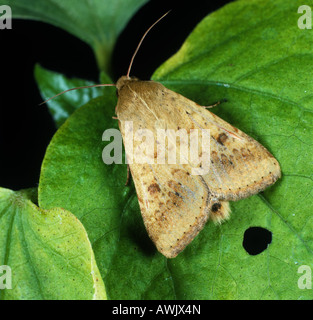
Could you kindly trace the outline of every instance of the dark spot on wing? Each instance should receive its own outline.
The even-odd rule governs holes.
[[[160,188],[158,184],[156,183],[152,184],[148,187],[148,192],[150,192],[150,194],[153,194],[157,192],[160,192]]]
[[[224,146],[225,141],[229,138],[228,137],[225,133],[221,133],[221,135],[220,133],[217,139],[217,142],[220,144]]]

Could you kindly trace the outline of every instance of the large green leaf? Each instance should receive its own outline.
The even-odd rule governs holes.
[[[152,78],[200,103],[207,105],[226,98],[228,102],[218,106],[214,111],[224,119],[254,137],[271,151],[281,164],[283,175],[282,179],[262,194],[232,204],[232,219],[218,227],[209,223],[190,245],[175,259],[167,260],[157,252],[148,238],[144,228],[133,186],[124,186],[126,179],[126,169],[124,165],[104,165],[100,155],[107,142],[101,142],[103,130],[117,127],[113,120],[115,99],[110,95],[92,101],[75,112],[63,125],[54,137],[47,151],[42,168],[39,189],[39,202],[41,207],[48,208],[60,206],[73,212],[83,223],[91,240],[99,268],[105,282],[109,298],[186,299],[312,299],[312,290],[299,289],[298,284],[298,267],[304,265],[313,266],[312,231],[313,226],[310,216],[312,181],[312,138],[310,134],[312,127],[312,75],[313,51],[311,30],[299,30],[297,23],[299,2],[291,0],[264,1],[236,1],[210,15],[200,23],[177,54],[157,70]],[[244,231],[253,226],[262,227],[272,232],[272,243],[259,255],[249,255],[243,247]]]
[[[0,5],[4,4],[9,5],[12,9],[13,17],[18,18],[38,20],[62,28],[90,45],[94,51],[101,71],[110,72],[110,67],[111,55],[117,38],[135,12],[148,0],[78,0],[43,0],[7,0],[0,1]]]
[[[5,274],[7,286],[10,282],[12,287],[0,290],[0,299],[21,299],[25,300],[34,299],[105,299],[106,295],[103,283],[96,264],[91,246],[84,228],[77,218],[64,209],[56,208],[49,210],[42,210],[31,202],[36,194],[31,190],[16,192],[6,189],[0,188],[0,265],[8,266],[11,270],[11,280],[8,280],[9,274]]]

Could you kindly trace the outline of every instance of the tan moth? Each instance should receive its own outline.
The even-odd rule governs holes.
[[[230,211],[229,201],[234,201],[245,198],[258,193],[274,183],[281,175],[279,163],[266,148],[249,136],[199,105],[183,96],[168,89],[158,82],[150,81],[143,81],[129,76],[133,60],[144,38],[151,28],[164,17],[166,13],[151,26],[144,34],[133,56],[126,76],[122,76],[116,84],[118,98],[116,113],[125,147],[127,152],[128,133],[125,129],[125,122],[132,122],[134,133],[144,129],[156,136],[159,129],[177,132],[183,129],[187,136],[186,148],[192,149],[191,136],[195,130],[208,130],[210,141],[208,149],[197,147],[198,153],[202,155],[209,150],[209,171],[203,174],[193,174],[193,168],[202,166],[187,159],[185,163],[141,163],[131,162],[129,166],[135,186],[144,223],[148,233],[159,252],[168,258],[174,258],[193,240],[209,219],[219,223],[228,218]],[[153,143],[153,158],[157,159],[160,141],[156,139]],[[169,156],[171,143],[168,135],[165,153]],[[139,148],[142,141],[134,140],[133,144],[134,149]],[[181,143],[175,151],[178,158],[183,145]],[[114,84],[101,84],[96,86],[106,86]],[[176,136],[171,139],[176,143]],[[74,88],[61,93],[79,88]]]

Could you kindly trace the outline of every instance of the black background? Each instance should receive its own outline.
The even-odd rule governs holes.
[[[98,70],[93,53],[89,46],[75,37],[60,29],[44,23],[27,20],[12,20],[12,29],[0,30],[1,47],[0,52],[1,61],[0,86],[0,186],[16,190],[38,186],[40,169],[46,148],[56,130],[52,119],[45,105],[39,106],[42,100],[33,76],[34,67],[37,62],[45,68],[63,73],[70,77],[78,77],[92,80],[98,83]],[[132,70],[132,74],[142,79],[149,79],[154,70],[178,50],[186,38],[193,29],[206,15],[231,1],[230,0],[202,1],[164,1],[158,0],[147,2],[133,17],[118,39],[113,55],[114,82],[120,76],[126,73],[131,57],[142,35],[148,27],[168,10],[172,9],[171,13],[149,33],[137,55]]]

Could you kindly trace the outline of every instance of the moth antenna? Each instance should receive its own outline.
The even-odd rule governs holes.
[[[61,95],[67,92],[74,90],[90,88],[95,87],[112,86],[117,86],[114,84],[95,84],[97,85],[84,86],[72,88],[61,92],[50,98],[46,100],[39,104],[40,105],[44,104],[60,95]]]
[[[129,78],[130,71],[135,57],[144,39],[150,30],[161,20],[172,10],[170,10],[167,12],[162,16],[148,28],[148,29],[144,34],[141,39],[132,57],[128,70],[126,77]]]

